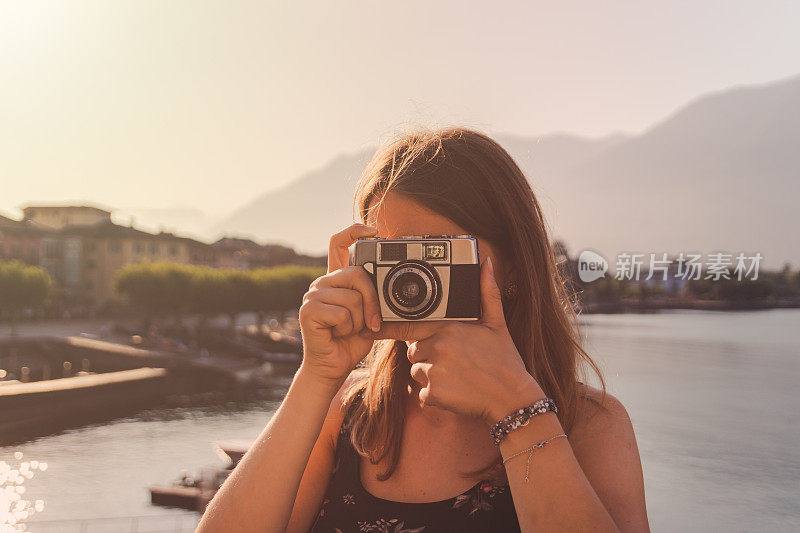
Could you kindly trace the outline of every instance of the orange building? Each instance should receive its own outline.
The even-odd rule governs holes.
[[[113,223],[110,211],[91,206],[55,206],[34,205],[23,208],[24,220],[10,222],[37,228],[39,232],[37,263],[47,270],[54,280],[58,299],[66,305],[94,307],[106,305],[115,300],[114,278],[118,270],[129,264],[145,261],[166,261],[187,264],[216,265],[216,251],[206,243],[164,232],[154,234]]]
[[[53,229],[60,229],[73,226],[90,226],[101,223],[111,222],[111,212],[92,206],[33,205],[23,208],[23,222],[30,222],[42,227]]]
[[[16,259],[45,268],[54,280],[57,300],[65,306],[102,307],[115,301],[114,279],[117,271],[127,265],[144,261],[157,262],[165,261],[186,264],[245,269],[284,264],[302,264],[325,265],[325,258],[298,255],[291,248],[275,245],[262,245],[246,239],[224,238],[210,244],[164,232],[156,234],[113,223],[110,211],[91,206],[32,205],[23,208],[24,218],[20,221],[0,216],[0,260]]]
[[[0,260],[17,260],[30,265],[39,265],[40,261],[41,237],[46,234],[46,230],[29,221],[18,221],[0,215]]]

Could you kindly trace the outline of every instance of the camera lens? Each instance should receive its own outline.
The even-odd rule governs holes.
[[[397,277],[392,287],[392,292],[395,299],[404,306],[410,308],[414,308],[424,301],[428,293],[425,282],[419,274],[415,272],[406,272]]]
[[[384,294],[386,302],[395,314],[402,318],[409,320],[417,320],[430,314],[437,306],[441,298],[441,283],[435,269],[426,263],[419,261],[410,260],[396,264],[387,274],[384,283]]]

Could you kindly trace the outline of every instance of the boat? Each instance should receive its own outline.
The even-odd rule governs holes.
[[[243,456],[252,445],[252,441],[240,440],[229,440],[212,443],[212,446],[217,454],[223,461],[227,461],[231,470],[236,467]]]
[[[185,509],[202,513],[210,501],[245,454],[252,444],[250,441],[237,440],[213,442],[212,447],[217,455],[227,464],[224,468],[203,468],[198,476],[191,476],[185,471],[179,480],[167,485],[152,485],[148,487],[151,497],[151,504],[159,506]]]

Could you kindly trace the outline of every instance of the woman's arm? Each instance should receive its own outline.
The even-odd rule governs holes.
[[[286,530],[302,476],[338,387],[334,382],[319,379],[301,367],[296,374],[283,402],[254,444],[248,451],[209,504],[197,529],[201,533],[237,531],[242,532],[282,532]]]
[[[641,466],[632,427],[623,406],[609,395],[603,407],[596,405],[586,410],[592,410],[592,417],[579,422],[569,439],[559,438],[534,451],[530,461],[529,480],[524,482],[528,451],[509,460],[505,466],[522,531],[649,531],[645,503]],[[554,413],[548,413],[533,418],[527,425],[513,430],[501,441],[500,450],[504,459],[532,445],[563,433],[563,428]],[[532,380],[513,394],[504,394],[495,399],[487,421],[498,420],[515,409],[531,404],[544,396],[539,386]]]
[[[286,531],[305,471],[311,476],[303,485],[302,501],[291,526],[306,522],[315,497],[325,490],[330,472],[325,472],[325,463],[331,460],[331,444],[320,438],[321,429],[337,392],[353,369],[367,354],[373,343],[366,331],[379,329],[380,317],[377,294],[371,281],[362,267],[347,267],[347,247],[358,238],[375,234],[375,228],[356,224],[331,237],[328,273],[314,281],[304,297],[298,314],[303,340],[303,362],[296,374],[284,400],[266,427],[209,504],[197,529],[200,533]]]
[[[287,533],[304,533],[310,530],[318,514],[333,471],[337,442],[345,413],[345,393],[349,390],[352,383],[365,379],[367,374],[357,370],[352,372],[333,400],[319,437],[311,453],[308,463],[301,479],[288,525],[286,529]]]

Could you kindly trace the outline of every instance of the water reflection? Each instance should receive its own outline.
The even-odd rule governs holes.
[[[800,529],[800,486],[797,482],[800,477],[800,395],[797,384],[800,373],[800,310],[729,313],[691,312],[648,315],[588,316],[584,330],[590,352],[597,357],[606,371],[610,390],[624,403],[633,420],[643,461],[649,514],[654,531],[784,531]]]
[[[634,422],[644,465],[649,514],[653,531],[799,531],[800,472],[800,393],[797,384],[800,372],[800,310],[785,310],[749,313],[671,313],[652,315],[589,316],[584,321],[589,350],[605,370],[610,390],[624,403]],[[21,470],[15,451],[50,465],[45,475],[25,477],[24,499],[46,502],[45,511],[26,519],[31,531],[80,532],[82,518],[135,517],[138,531],[191,531],[199,516],[189,511],[167,511],[150,505],[147,487],[155,483],[170,483],[184,471],[195,473],[202,468],[223,466],[209,443],[222,440],[255,440],[277,407],[289,383],[289,376],[269,389],[243,397],[198,396],[173,398],[173,404],[109,423],[73,429],[12,447],[0,448],[0,459]],[[133,519],[118,519],[114,522],[94,521],[85,531],[133,531]]]
[[[69,429],[58,434],[40,438],[18,445],[0,448],[0,460],[12,461],[15,451],[23,450],[27,457],[36,457],[49,475],[31,478],[26,484],[27,493],[46,503],[46,512],[26,519],[29,531],[64,532],[193,531],[199,519],[198,513],[152,507],[147,487],[155,483],[171,483],[182,471],[195,472],[203,468],[223,466],[210,442],[232,438],[255,439],[286,393],[291,376],[276,379],[271,389],[235,391],[227,394],[218,392],[172,397],[169,404],[160,408],[143,410],[133,416],[105,423]]]
[[[44,499],[31,500],[24,497],[26,490],[25,482],[34,478],[37,470],[44,473],[48,468],[48,463],[36,460],[22,461],[24,454],[20,450],[13,453],[13,462],[9,464],[4,460],[0,460],[0,533],[20,532],[27,530],[24,522],[34,515],[44,510]]]

